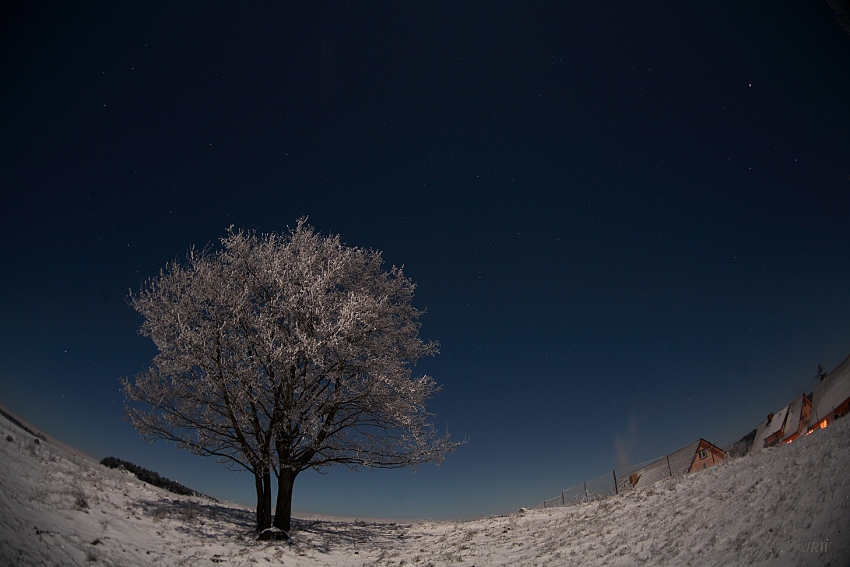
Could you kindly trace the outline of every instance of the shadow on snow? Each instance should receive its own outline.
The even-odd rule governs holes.
[[[177,522],[176,531],[189,536],[209,539],[230,538],[240,541],[256,540],[255,513],[251,510],[226,506],[219,503],[177,499],[141,500],[135,503],[140,513],[159,521],[171,520]],[[339,547],[355,550],[359,544],[379,545],[404,538],[410,526],[405,524],[343,520],[292,518],[292,536],[296,543],[302,543],[321,553],[329,553]]]

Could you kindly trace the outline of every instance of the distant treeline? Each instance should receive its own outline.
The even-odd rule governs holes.
[[[36,437],[46,441],[46,438],[42,435],[33,431],[26,426],[17,419],[5,411],[0,407],[0,414],[12,423],[26,432]]]
[[[101,460],[101,464],[109,468],[115,469],[122,467],[133,474],[140,480],[144,482],[180,495],[196,496],[200,496],[214,500],[215,499],[162,476],[155,472],[129,462],[113,457],[107,457]]]

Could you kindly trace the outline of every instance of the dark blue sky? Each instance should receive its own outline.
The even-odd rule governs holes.
[[[155,347],[136,333],[142,320],[126,303],[126,295],[171,260],[223,236],[228,226],[283,232],[303,214],[321,231],[341,234],[346,243],[379,249],[419,284],[414,304],[427,310],[421,334],[442,343],[442,354],[419,365],[445,387],[430,405],[440,426],[471,440],[439,469],[302,475],[295,485],[295,509],[372,517],[457,517],[509,512],[623,464],[663,455],[701,437],[725,447],[812,385],[818,363],[830,370],[850,353],[850,41],[823,1],[722,1],[714,2],[611,2],[514,4],[483,2],[445,8],[340,8],[332,4],[219,7],[150,2],[5,7],[0,20],[0,180],[3,220],[0,229],[0,400],[32,423],[99,458],[112,454],[219,497],[252,501],[252,479],[163,444],[146,445],[125,420],[118,379],[146,369]]]

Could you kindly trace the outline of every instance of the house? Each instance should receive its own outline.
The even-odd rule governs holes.
[[[836,418],[846,415],[850,410],[850,355],[814,387],[812,399],[811,422],[808,427],[807,433],[826,427]]]
[[[634,471],[617,480],[618,491],[628,490],[633,487],[645,487],[659,480],[674,476],[679,476],[708,468],[725,460],[729,455],[721,449],[701,438],[674,452]]]
[[[756,452],[764,448],[776,445],[780,443],[794,441],[806,427],[809,421],[812,408],[812,402],[806,395],[802,395],[774,414],[769,414],[766,419],[758,426],[750,452]]]
[[[807,395],[802,395],[790,404],[789,404],[783,429],[783,433],[780,437],[776,439],[776,443],[789,443],[796,439],[800,434],[804,432],[809,421],[812,407],[812,401]]]
[[[721,449],[703,439],[700,439],[673,454],[668,457],[670,461],[673,475],[679,474],[690,473],[708,468],[728,458],[728,454]],[[678,474],[678,470],[684,471]]]

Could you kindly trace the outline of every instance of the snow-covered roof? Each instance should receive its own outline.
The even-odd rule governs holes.
[[[618,486],[622,489],[628,489],[632,486],[637,486],[644,487],[666,478],[670,478],[670,471],[666,457],[662,457],[632,472],[637,477],[633,485],[629,475],[623,475],[618,481]]]
[[[674,476],[688,473],[699,445],[705,440],[699,439],[669,455],[670,470]]]
[[[804,396],[802,395],[790,404],[789,403],[783,434],[780,441],[784,441],[796,434],[800,432],[800,424],[802,413],[804,400]]]
[[[751,451],[757,451],[763,449],[765,440],[780,430],[783,427],[789,408],[788,404],[786,406],[761,423],[758,428]]]
[[[643,487],[665,478],[687,474],[693,462],[695,456],[700,446],[711,447],[721,451],[718,447],[701,438],[668,455],[658,459],[633,472],[639,476],[635,486]],[[627,488],[630,483],[628,476],[624,475],[618,482],[618,486]]]
[[[787,405],[773,416],[769,423],[766,423],[764,434],[764,437],[767,438],[782,430],[782,428],[785,422],[785,418],[789,410],[789,406]]]
[[[844,361],[815,386],[813,393],[812,408],[812,416],[815,421],[819,420],[829,415],[834,409],[840,405],[850,397],[850,355]]]

